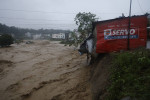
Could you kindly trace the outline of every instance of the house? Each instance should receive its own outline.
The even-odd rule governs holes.
[[[96,40],[95,42],[96,50],[97,53],[105,53],[117,51],[123,50],[127,50],[128,48],[132,49],[141,47],[145,47],[146,46],[147,38],[147,17],[146,15],[143,15],[139,16],[132,16],[131,19],[130,29],[129,31],[129,17],[120,18],[112,19],[108,20],[100,21],[93,23],[93,34]],[[128,33],[130,32],[130,36]],[[129,35],[129,39],[128,36]]]
[[[132,16],[131,19],[130,30],[128,26],[129,24],[129,17],[118,18],[114,19],[107,20],[95,22],[93,22],[93,30],[92,28],[93,33],[89,35],[90,36],[86,38],[80,46],[79,53],[82,54],[87,53],[87,59],[89,59],[89,54],[91,55],[91,59],[90,63],[92,63],[97,56],[97,54],[98,54],[120,51],[129,49],[128,48],[132,49],[141,47],[145,47],[150,48],[150,41],[148,44],[147,41],[147,29],[149,29],[149,27],[147,27],[147,17],[144,15],[140,15],[142,16]],[[130,33],[130,34],[127,33],[131,32]],[[147,43],[147,47],[146,45]]]
[[[33,37],[34,40],[39,39],[41,38],[42,34],[34,34]]]
[[[28,32],[24,34],[26,35],[24,36],[31,38],[32,36],[30,32]]]
[[[60,33],[56,34],[52,34],[52,38],[55,39],[65,39],[65,33]]]
[[[106,53],[120,51],[129,49],[128,48],[128,47],[131,49],[142,47],[146,47],[147,39],[147,21],[148,21],[146,16],[144,15],[140,15],[142,16],[132,16],[131,19],[131,23],[130,30],[129,29],[128,27],[129,23],[129,17],[118,18],[114,19],[107,20],[95,22],[93,22],[93,32],[83,43],[80,47],[80,51],[78,52],[84,53],[83,49],[85,50],[86,48],[86,52],[95,54],[93,53],[97,52],[95,53]],[[92,47],[93,48],[92,52],[91,52],[91,48],[90,50],[88,49]],[[127,33],[130,31],[130,34]],[[129,37],[127,36],[129,35]]]

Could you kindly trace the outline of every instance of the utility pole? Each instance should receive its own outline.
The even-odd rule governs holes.
[[[129,19],[128,32],[127,45],[127,50],[130,50],[130,32],[131,20],[131,10],[132,0],[130,0],[130,4],[129,15]]]

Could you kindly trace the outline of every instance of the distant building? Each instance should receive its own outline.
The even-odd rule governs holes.
[[[42,36],[47,37],[51,37],[51,34],[42,34]]]
[[[69,40],[71,38],[71,34],[73,33],[69,33]]]
[[[51,34],[42,34],[41,39],[50,39],[51,38]]]
[[[52,35],[50,34],[46,34],[46,36],[50,37]]]
[[[34,37],[33,38],[34,40],[39,39],[41,38],[42,34],[36,34],[32,36]]]
[[[65,39],[65,33],[60,33],[56,34],[52,34],[52,38],[57,39]]]
[[[30,32],[28,32],[24,34],[26,35],[24,36],[31,38],[32,36]]]

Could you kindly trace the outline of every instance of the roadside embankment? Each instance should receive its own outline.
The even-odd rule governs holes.
[[[92,66],[91,73],[92,73],[91,80],[91,85],[93,96],[93,100],[138,100],[149,100],[150,98],[150,54],[150,50],[142,49],[138,49],[136,50],[126,51],[119,53],[114,53],[108,54],[104,56],[97,60],[97,62]],[[124,99],[124,98],[128,98],[129,99]]]

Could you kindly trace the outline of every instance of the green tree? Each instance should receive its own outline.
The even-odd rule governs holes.
[[[14,40],[12,36],[7,34],[4,34],[0,36],[0,45],[1,47],[5,46],[9,46],[9,45],[13,44],[13,40]]]
[[[74,45],[76,48],[78,45],[78,38],[74,30],[72,33],[71,31],[71,37],[72,41],[71,45]]]
[[[78,24],[78,31],[80,34],[79,40],[80,39],[82,42],[91,32],[92,34],[92,22],[98,21],[98,18],[96,18],[96,15],[89,12],[89,13],[82,12],[84,13],[79,12],[76,16],[74,20],[75,20],[76,24],[77,26]]]

